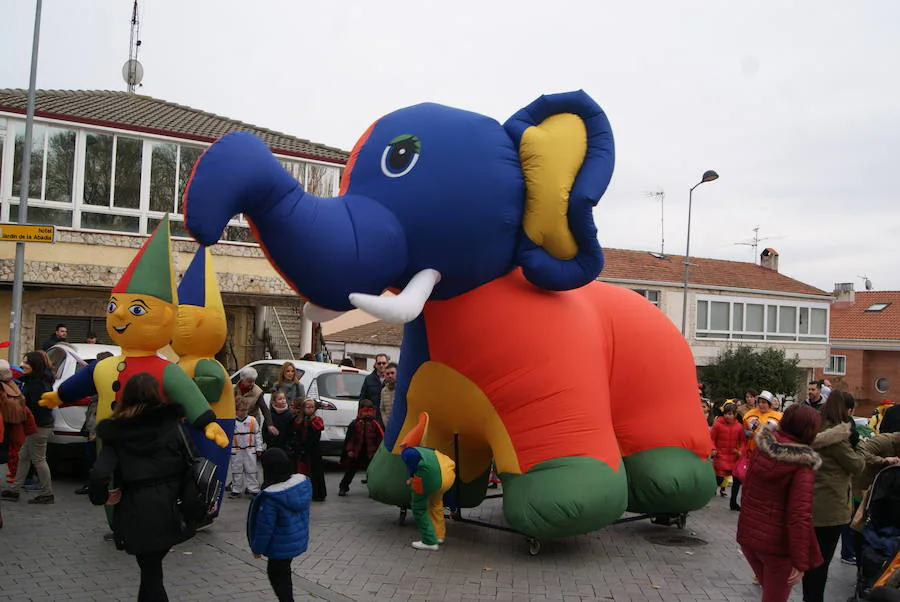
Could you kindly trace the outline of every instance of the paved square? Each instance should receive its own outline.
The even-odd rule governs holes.
[[[760,592],[734,541],[737,514],[728,510],[728,500],[716,497],[708,507],[690,515],[684,531],[643,521],[613,526],[587,536],[544,542],[539,556],[529,556],[524,536],[449,521],[447,544],[438,552],[415,551],[409,545],[417,536],[410,515],[405,526],[398,526],[398,510],[368,500],[365,487],[356,479],[347,498],[336,496],[340,472],[333,466],[327,475],[329,495],[326,502],[312,506],[310,550],[293,562],[295,594],[297,601],[488,601],[581,602],[598,600],[687,602],[700,601],[759,601]],[[72,492],[82,484],[79,480],[55,480],[56,505],[36,506],[24,503],[32,494],[23,493],[20,503],[1,502],[5,525],[0,532],[0,602],[45,601],[130,601],[136,599],[139,572],[134,559],[101,539],[106,529],[102,510]],[[172,601],[275,600],[265,574],[265,561],[251,558],[243,530],[248,500],[225,500],[222,516],[211,527],[171,551],[164,563],[167,590]],[[837,561],[832,563],[826,600],[842,602],[851,594],[856,570]],[[498,523],[501,519],[500,500],[491,500],[465,516]],[[695,537],[707,543],[666,545],[650,542],[650,538],[668,538]],[[798,587],[790,600],[801,601]]]

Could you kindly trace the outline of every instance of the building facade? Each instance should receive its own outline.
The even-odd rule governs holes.
[[[187,267],[197,247],[183,227],[182,195],[195,161],[214,140],[231,131],[250,131],[265,140],[285,168],[309,191],[322,197],[337,194],[340,177],[348,156],[346,152],[220,116],[146,96],[110,91],[38,91],[31,149],[24,149],[26,94],[25,90],[0,89],[0,222],[17,222],[21,192],[20,172],[24,152],[30,152],[31,160],[27,223],[56,225],[56,241],[52,244],[26,243],[23,307],[19,348],[26,351],[40,344],[60,321],[68,325],[72,342],[81,341],[88,330],[93,330],[102,342],[108,338],[105,332],[105,299],[140,246],[166,213],[170,215],[176,271],[179,277]],[[267,262],[243,217],[235,215],[212,250],[228,318],[229,341],[221,356],[228,368],[236,368],[266,353],[264,341],[273,339],[279,330],[270,320],[275,311],[260,311],[267,307],[299,307],[300,301]],[[15,243],[0,243],[0,316],[9,315]],[[0,317],[0,330],[10,325]]]
[[[860,407],[856,414],[864,415],[868,409],[878,404],[883,399],[898,401],[896,387],[900,386],[900,291],[854,291],[853,283],[841,283],[836,285],[835,298],[831,311],[831,345],[826,366],[816,371],[816,377],[830,380],[833,386],[850,392],[857,399]]]

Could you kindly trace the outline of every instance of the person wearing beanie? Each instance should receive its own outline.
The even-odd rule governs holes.
[[[265,479],[260,494],[254,498],[250,505],[247,522],[247,536],[253,557],[267,557],[267,575],[279,602],[293,602],[291,562],[294,558],[307,550],[309,535],[309,516],[312,493],[311,483],[305,475],[294,474],[292,462],[281,448],[270,448],[260,456]]]

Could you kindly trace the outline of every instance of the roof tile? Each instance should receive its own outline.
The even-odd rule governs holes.
[[[832,294],[797,280],[776,271],[753,263],[705,258],[690,256],[689,283],[695,285],[718,286],[751,289],[785,293],[793,293],[826,296]],[[655,254],[645,251],[605,248],[606,264],[599,277],[600,280],[611,279],[638,280],[671,283],[679,286],[683,283],[684,257],[677,255],[667,255],[661,258]]]
[[[831,339],[863,339],[886,340],[900,340],[900,291],[864,291],[855,293],[855,299],[853,303],[834,303],[831,309],[830,330]],[[890,303],[883,311],[867,312],[866,309],[877,303]]]
[[[212,142],[229,132],[248,131],[260,137],[276,153],[340,164],[345,164],[350,154],[345,151],[185,106],[147,96],[118,91],[38,90],[36,94],[36,116],[81,122],[88,124],[117,127],[127,130],[139,131]],[[27,102],[27,91],[22,89],[0,89],[0,111],[25,114]]]
[[[400,346],[403,335],[403,325],[378,321],[377,321],[346,329],[324,337],[328,341],[390,346]]]

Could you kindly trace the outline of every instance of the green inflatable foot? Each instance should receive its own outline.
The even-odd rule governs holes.
[[[367,470],[367,475],[369,494],[371,498],[383,503],[403,507],[410,507],[411,500],[410,491],[405,482],[409,477],[407,467],[399,455],[392,454],[382,445],[378,449]],[[455,483],[448,493],[456,505],[465,508],[474,508],[481,504],[486,494],[489,475],[489,469],[469,483],[459,483],[459,489]]]
[[[566,537],[592,532],[612,523],[622,515],[627,505],[627,480],[623,466],[615,473],[609,466],[597,459],[585,457],[566,457],[548,460],[534,466],[525,474],[501,474],[504,496],[503,507],[506,520],[512,527],[531,537],[540,538]]]
[[[628,511],[640,513],[680,513],[698,509],[704,507],[714,495],[716,489],[715,476],[711,461],[705,461],[692,452],[682,448],[668,447],[645,450],[624,458],[628,479]]]
[[[400,456],[390,453],[384,445],[379,445],[378,450],[368,466],[367,473],[369,496],[377,501],[387,504],[407,508],[411,506],[411,494],[406,482],[409,476],[407,467]]]

